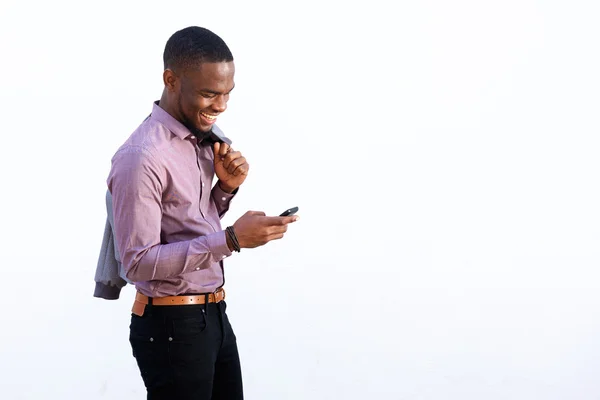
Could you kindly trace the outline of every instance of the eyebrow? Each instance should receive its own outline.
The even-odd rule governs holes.
[[[199,89],[198,92],[202,92],[207,93],[218,95],[222,93],[220,92],[209,89]],[[232,88],[227,92],[225,93],[230,93],[235,87],[235,83]]]

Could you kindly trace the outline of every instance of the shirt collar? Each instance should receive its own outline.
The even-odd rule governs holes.
[[[168,129],[182,140],[187,138],[191,135],[193,135],[190,130],[163,109],[158,105],[159,101],[154,101],[152,111],[150,117],[164,125]],[[216,124],[212,126],[211,131],[207,138],[210,142],[224,142],[231,146],[232,141],[226,137],[220,128]]]

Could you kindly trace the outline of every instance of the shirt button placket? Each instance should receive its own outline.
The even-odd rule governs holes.
[[[199,210],[203,218],[206,219],[206,218],[202,209],[202,198],[205,184],[204,183],[202,179],[202,170],[200,162],[200,155],[199,148],[197,144],[194,145],[195,148],[196,156],[196,161],[199,173],[200,183],[200,191],[199,206]]]
[[[204,195],[204,191],[205,183],[203,180],[200,151],[208,152],[209,151],[205,145],[201,150],[197,144],[195,147],[197,159],[196,158],[198,168],[200,175],[200,189],[199,210],[202,216],[209,225],[210,225],[214,232],[217,231],[214,225],[209,221],[211,220],[206,217],[202,208],[202,199]],[[204,154],[207,156],[205,158],[209,159],[208,154]],[[209,196],[211,194],[206,194]],[[210,187],[207,189],[210,190]]]

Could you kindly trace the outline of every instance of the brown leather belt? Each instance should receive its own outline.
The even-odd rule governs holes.
[[[208,303],[217,303],[223,301],[225,298],[225,291],[223,288],[219,288],[213,293],[206,295],[189,295],[171,296],[152,298],[152,305],[157,306],[177,306],[192,305],[205,304],[208,296]],[[139,316],[143,315],[145,308],[150,302],[149,297],[138,292],[137,291],[132,311],[132,313]]]

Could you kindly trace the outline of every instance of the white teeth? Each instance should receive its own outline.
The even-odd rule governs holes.
[[[202,115],[211,120],[213,120],[217,118],[216,116],[212,116],[201,112]]]

